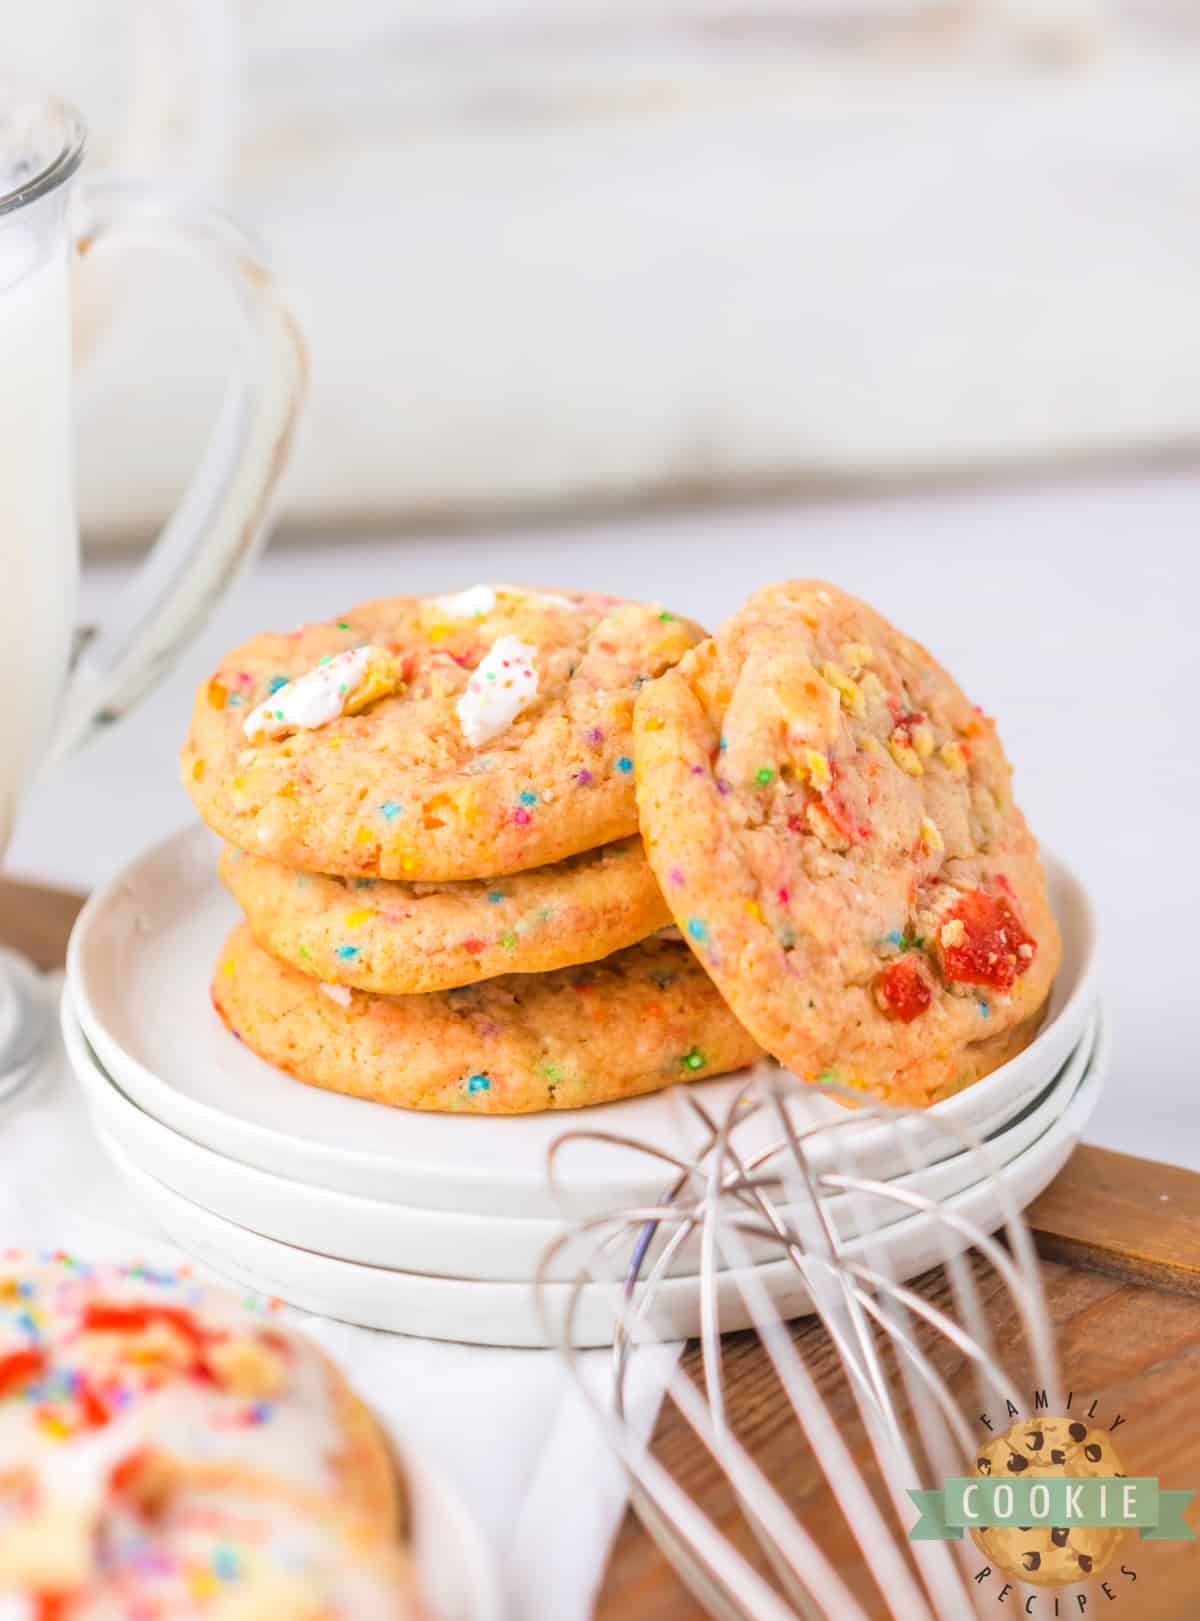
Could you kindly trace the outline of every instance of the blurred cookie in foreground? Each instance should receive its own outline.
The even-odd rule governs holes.
[[[634,837],[543,867],[497,879],[422,884],[302,873],[226,846],[219,865],[222,879],[240,904],[258,943],[274,957],[326,982],[383,994],[409,994],[444,990],[511,973],[542,972],[606,957],[673,923],[639,839]]]
[[[901,1104],[928,1105],[983,1076],[1029,1044],[1043,1016],[1062,950],[1035,841],[1013,799],[1010,769],[993,725],[931,656],[865,604],[822,582],[794,581],[760,590],[715,634],[641,692],[635,714],[635,757],[640,819],[649,858],[684,937],[742,1021],[767,1050],[803,1078],[833,1082]]]
[[[446,1112],[506,1114],[573,1108],[630,1097],[738,1069],[760,1054],[691,953],[679,942],[654,938],[595,963],[538,974],[512,974],[453,991],[390,998],[319,982],[272,958],[256,944],[247,925],[238,925],[222,950],[211,990],[215,1008],[232,1032],[264,1060],[310,1084],[400,1107]]]
[[[273,1318],[179,1272],[11,1256],[0,1260],[0,1614],[36,1621],[140,1621],[144,1617],[211,1617],[213,1621],[320,1621],[339,1614],[371,1621],[426,1621],[411,1566],[399,1539],[397,1470],[377,1423],[322,1352]]]

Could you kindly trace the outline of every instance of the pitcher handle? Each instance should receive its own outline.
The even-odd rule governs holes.
[[[120,717],[165,674],[265,539],[270,503],[288,458],[306,392],[307,356],[299,325],[247,235],[219,211],[181,199],[157,184],[102,180],[83,186],[76,223],[76,253],[89,257],[115,238],[144,240],[209,261],[233,290],[243,318],[245,340],[235,358],[230,384],[201,461],[179,504],[105,622],[79,638],[52,753],[56,759]]]

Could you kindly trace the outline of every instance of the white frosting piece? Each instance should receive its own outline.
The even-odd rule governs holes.
[[[254,709],[244,720],[245,734],[253,740],[278,736],[297,729],[317,729],[343,714],[346,697],[363,679],[371,656],[376,650],[369,646],[362,646],[335,656],[282,687]]]
[[[136,1412],[94,1431],[87,1431],[59,1444],[39,1448],[35,1466],[40,1486],[50,1499],[69,1501],[97,1511],[106,1500],[111,1472],[121,1461],[136,1451],[145,1437],[140,1415]]]
[[[0,1621],[35,1621],[34,1601],[25,1594],[14,1592],[0,1593]]]
[[[350,1005],[352,994],[349,988],[345,986],[326,982],[319,982],[318,988],[331,1000],[343,1007]]]
[[[573,611],[576,605],[570,600],[556,593],[532,591],[525,594],[537,601]]]
[[[488,742],[508,728],[519,713],[533,701],[537,694],[538,677],[535,665],[536,650],[511,634],[497,639],[476,669],[457,705],[458,718],[466,739],[473,747]]]
[[[500,594],[572,610],[577,606],[569,599],[556,593],[533,590],[521,586],[505,584],[476,584],[456,594],[433,598],[437,608],[448,617],[461,619],[480,618],[494,611]]]
[[[456,594],[434,598],[435,604],[446,615],[453,618],[480,618],[494,610],[496,603],[496,588],[491,585],[481,583],[472,586]]]

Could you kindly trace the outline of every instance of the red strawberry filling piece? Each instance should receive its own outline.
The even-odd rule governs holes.
[[[984,986],[1003,994],[1010,990],[1017,977],[1029,967],[1036,951],[1036,940],[1027,934],[1007,895],[975,890],[963,896],[943,918],[938,930],[944,977],[950,982]]]
[[[41,1377],[47,1369],[47,1358],[43,1349],[36,1347],[29,1347],[0,1356],[0,1399],[17,1392]]]
[[[915,955],[907,954],[890,963],[880,974],[876,983],[877,997],[882,1009],[888,1016],[906,1024],[912,1022],[930,1006],[932,999],[932,989]]]

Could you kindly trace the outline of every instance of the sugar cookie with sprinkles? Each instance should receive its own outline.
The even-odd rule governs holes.
[[[649,859],[685,938],[742,1021],[768,1051],[803,1078],[834,1082],[899,1103],[926,1106],[979,1078],[1023,1048],[1037,1031],[1060,958],[1060,941],[1034,839],[1012,797],[1010,769],[991,720],[970,703],[936,660],[865,604],[822,582],[794,581],[762,589],[715,634],[640,693],[634,721],[639,814]]]
[[[402,596],[365,603],[336,618],[288,633],[260,635],[228,655],[198,693],[181,764],[183,781],[204,820],[233,844],[284,865],[317,872],[415,881],[474,880],[545,865],[637,832],[631,737],[632,709],[639,686],[666,670],[704,635],[699,627],[664,610],[590,593],[560,593],[483,584],[447,597]]]
[[[738,1069],[760,1056],[756,1044],[743,1030],[692,955],[679,942],[654,938],[593,964],[545,973],[507,975],[454,991],[391,998],[320,983],[267,955],[242,923],[225,944],[212,985],[213,1004],[229,1029],[260,1057],[309,1084],[401,1107],[442,1112],[509,1114],[573,1108],[629,1097]]]
[[[243,1302],[199,1283],[188,1272],[87,1264],[62,1254],[33,1257],[0,1256],[0,1612],[7,1621],[170,1621],[210,1617],[215,1621],[418,1621],[425,1615],[399,1534],[396,1467],[375,1422],[324,1355],[252,1298]]]
[[[603,846],[556,864],[497,879],[422,884],[304,874],[226,846],[221,859],[221,876],[242,908],[258,943],[275,957],[326,982],[386,994],[407,994],[445,990],[503,974],[539,972],[599,959],[635,943],[673,922],[638,838]]]

